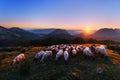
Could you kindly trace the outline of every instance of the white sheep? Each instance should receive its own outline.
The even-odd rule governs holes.
[[[96,48],[96,53],[98,53],[104,55],[104,56],[108,56],[108,54],[104,46],[105,45],[101,45],[97,47]]]
[[[56,53],[56,58],[55,59],[57,62],[58,58],[60,58],[63,54],[63,50],[61,49]]]
[[[75,54],[76,56],[77,52],[75,48],[73,48],[72,53],[74,56]]]
[[[40,59],[43,55],[44,53],[45,55],[45,51],[41,51],[37,53],[34,58],[33,61],[37,61],[36,62],[40,60]]]
[[[64,51],[64,56],[65,64],[67,64],[67,61],[69,57],[69,54],[67,50]]]
[[[41,62],[45,62],[43,61],[48,57],[52,56],[53,52],[52,54],[52,51],[48,50],[50,51],[45,51],[45,53],[43,55],[41,59]]]
[[[86,47],[83,51],[84,54],[88,56],[93,56],[93,54],[89,47]]]
[[[25,59],[25,55],[22,53],[20,54],[13,59],[11,65],[13,65]]]

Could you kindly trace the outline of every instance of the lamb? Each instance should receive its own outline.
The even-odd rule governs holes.
[[[50,51],[45,51],[45,52],[42,57],[41,59],[41,63],[42,61],[44,64],[44,60],[48,57],[52,56],[53,52],[52,54],[52,51],[48,50]]]
[[[11,65],[13,65],[20,62],[21,61],[25,59],[25,55],[22,53],[20,54],[13,59]]]
[[[67,50],[64,51],[64,56],[65,64],[67,64],[67,61],[69,57],[69,54]]]

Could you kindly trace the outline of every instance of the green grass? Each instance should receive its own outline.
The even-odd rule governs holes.
[[[12,51],[10,52],[6,51],[2,51],[2,56],[5,52],[5,54],[4,58],[0,60],[1,64],[0,69],[0,80],[120,80],[120,76],[119,78],[120,73],[120,69],[109,60],[105,60],[101,58],[98,57],[96,60],[85,59],[84,57],[79,55],[80,56],[72,57],[70,56],[69,60],[68,61],[68,65],[65,65],[64,62],[63,58],[60,59],[57,65],[56,63],[55,65],[54,58],[51,60],[52,59],[48,59],[44,62],[46,63],[35,63],[32,61],[34,56],[36,52],[44,48],[42,47],[31,47],[30,49],[26,48],[23,49],[26,49],[25,56],[26,54],[26,60],[25,60],[18,64],[13,66],[10,66],[10,62],[18,53],[22,48],[20,50],[16,51]],[[98,69],[100,66],[103,70],[103,72],[102,74],[98,74],[96,71],[97,67]]]

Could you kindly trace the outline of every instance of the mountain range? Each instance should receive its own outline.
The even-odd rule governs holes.
[[[3,40],[14,40],[19,39],[23,40],[21,39],[31,40],[42,39],[50,37],[60,38],[67,39],[72,39],[76,37],[84,37],[84,35],[81,30],[72,30],[56,29],[53,28],[49,29],[35,29],[27,30],[16,27],[11,28],[7,28],[0,26],[0,38],[1,42]],[[95,32],[91,35],[89,35],[89,38],[93,38],[99,40],[111,40],[120,41],[120,29],[105,28],[101,28],[103,29],[100,29]]]

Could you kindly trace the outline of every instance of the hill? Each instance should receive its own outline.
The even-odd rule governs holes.
[[[49,34],[45,36],[47,37],[51,37],[63,39],[70,39],[75,38],[69,34],[66,30],[62,29],[57,29],[55,30]]]
[[[104,40],[106,39],[111,40],[120,40],[120,29],[116,29],[108,28],[103,28],[97,31],[93,34],[91,36],[92,38],[101,40],[105,39]]]
[[[110,60],[104,60],[103,58],[97,57],[97,59],[95,60],[86,59],[83,55],[79,55],[75,57],[70,56],[68,61],[68,65],[66,65],[65,66],[64,61],[62,57],[56,65],[54,61],[55,57],[54,55],[52,59],[50,58],[49,58],[44,62],[46,63],[39,63],[41,62],[36,63],[32,61],[34,56],[35,56],[36,52],[37,52],[44,49],[45,45],[44,47],[40,47],[40,46],[38,47],[17,47],[5,49],[6,48],[1,49],[0,52],[1,53],[0,56],[1,57],[0,64],[1,64],[0,69],[0,79],[3,80],[120,80],[119,76],[120,72],[120,54],[115,51],[108,49],[106,50],[108,51]],[[23,49],[25,49],[26,52],[24,53],[27,59],[22,62],[13,66],[10,66],[10,63],[15,56]],[[103,70],[104,71],[100,74],[98,74],[96,70],[99,68],[102,68]],[[87,46],[92,45],[90,44],[83,44]],[[10,51],[9,51],[10,49],[14,49]],[[98,44],[96,45],[101,45],[99,44]],[[78,45],[77,43],[76,45]]]
[[[39,37],[43,37],[42,38],[49,34],[50,33],[56,29],[30,29],[32,30],[27,30],[35,34],[39,35]]]
[[[51,28],[47,29],[35,29],[27,30],[33,33],[37,34],[42,37],[46,36],[47,35],[56,30],[55,28]],[[73,36],[77,36],[78,38],[78,35],[83,31],[79,30],[66,30],[69,34]]]
[[[3,46],[1,47],[6,46],[16,46],[20,45],[21,41],[20,43],[21,36],[13,32],[8,29],[1,26],[0,27],[0,46]]]
[[[33,33],[20,28],[14,27],[12,28],[9,29],[9,30],[21,36],[22,38],[30,40],[39,39],[40,37],[36,34]]]
[[[20,38],[20,35],[17,34],[13,32],[8,29],[1,26],[0,27],[0,40],[12,40]]]

